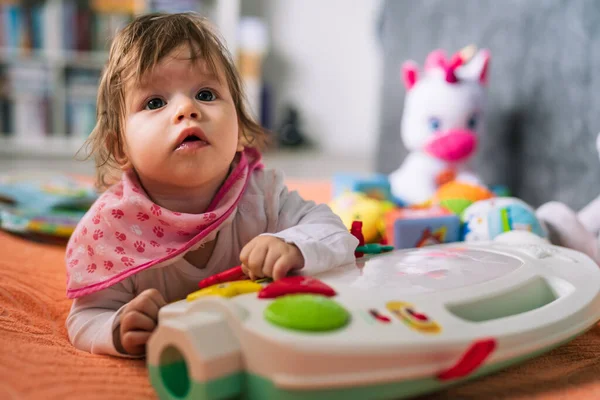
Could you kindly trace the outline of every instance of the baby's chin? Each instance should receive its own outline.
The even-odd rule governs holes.
[[[179,165],[177,166],[163,167],[153,171],[149,171],[141,174],[140,178],[145,186],[150,186],[157,189],[168,188],[171,190],[177,190],[188,191],[192,189],[202,188],[204,186],[211,186],[220,185],[227,177],[230,169],[228,165],[221,168],[208,166],[186,165]]]

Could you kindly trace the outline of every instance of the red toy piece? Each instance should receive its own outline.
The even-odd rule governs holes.
[[[248,279],[242,270],[242,266],[240,265],[225,271],[209,277],[204,279],[199,282],[199,288],[201,289],[215,285],[221,283],[234,281]]]
[[[362,225],[363,225],[362,221],[357,220],[352,222],[350,233],[356,237],[359,241],[359,247],[365,245],[365,240],[362,231]],[[363,257],[364,253],[359,251],[355,251],[355,257],[358,258]]]
[[[384,323],[390,323],[391,321],[392,320],[388,317],[379,313],[378,311],[374,309],[370,309],[369,311],[370,315],[376,319],[377,320]]]
[[[336,291],[328,285],[314,278],[306,276],[288,276],[273,282],[261,290],[258,295],[258,298],[266,299],[275,298],[285,295],[290,294],[306,293],[319,294],[329,297],[336,296]]]
[[[488,357],[496,348],[497,344],[495,339],[484,339],[473,342],[457,363],[448,369],[438,374],[437,377],[439,380],[444,381],[461,378],[465,377],[473,372],[480,366],[481,366]]]

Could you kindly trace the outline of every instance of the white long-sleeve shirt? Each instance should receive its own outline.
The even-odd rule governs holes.
[[[123,307],[138,294],[147,289],[156,288],[168,303],[182,299],[197,289],[200,280],[240,264],[239,255],[244,245],[258,235],[265,234],[274,236],[296,245],[302,253],[305,261],[302,274],[312,275],[354,261],[354,251],[358,245],[358,240],[351,235],[338,216],[327,206],[304,200],[295,192],[288,192],[282,173],[274,170],[260,170],[254,172],[237,208],[212,236],[216,241],[212,254],[205,268],[199,269],[185,260],[182,253],[170,266],[144,270],[110,287],[74,300],[66,324],[70,341],[76,348],[96,354],[126,355],[119,353],[113,342],[113,332],[119,325],[119,314]],[[199,245],[188,250],[196,251]]]

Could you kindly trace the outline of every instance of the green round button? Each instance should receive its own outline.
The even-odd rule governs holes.
[[[344,326],[349,322],[350,316],[349,312],[336,302],[324,296],[308,294],[294,294],[285,296],[275,299],[265,310],[264,315],[266,319],[273,324],[282,327],[295,330],[319,332],[335,330]]]

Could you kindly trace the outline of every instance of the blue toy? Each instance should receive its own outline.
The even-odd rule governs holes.
[[[459,217],[455,215],[444,215],[424,218],[404,218],[398,219],[394,222],[393,227],[394,232],[393,239],[393,245],[395,249],[403,249],[418,248],[430,245],[456,242],[460,240],[460,236],[461,226]]]
[[[366,194],[369,197],[379,200],[395,201],[392,195],[389,181],[387,176],[383,174],[373,174],[369,175],[359,174],[340,173],[333,176],[332,185],[333,198],[336,198],[346,192],[357,192]]]

